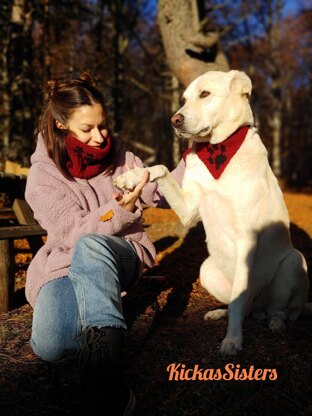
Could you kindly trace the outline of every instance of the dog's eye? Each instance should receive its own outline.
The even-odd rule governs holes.
[[[200,98],[205,98],[209,96],[210,94],[210,92],[206,91],[202,91],[200,95]]]
[[[184,105],[186,101],[186,98],[183,96],[182,95],[180,102],[181,100],[181,104]]]

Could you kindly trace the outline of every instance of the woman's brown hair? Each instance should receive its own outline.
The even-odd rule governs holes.
[[[92,105],[96,103],[100,104],[105,111],[104,96],[97,87],[92,75],[88,72],[84,72],[76,79],[71,80],[67,82],[49,81],[47,95],[47,105],[41,117],[39,125],[39,131],[41,131],[46,148],[49,156],[54,162],[63,175],[69,180],[73,180],[73,176],[67,170],[66,165],[69,159],[66,148],[66,137],[69,132],[65,129],[59,129],[56,125],[56,119],[65,126],[73,112],[78,108],[85,105]],[[115,170],[115,159],[116,147],[115,140],[112,140],[112,148],[110,152],[110,158],[105,174]]]

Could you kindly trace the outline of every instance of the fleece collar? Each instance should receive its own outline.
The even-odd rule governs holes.
[[[70,134],[66,138],[66,146],[69,159],[66,166],[73,177],[84,179],[90,179],[96,176],[100,173],[103,172],[108,165],[110,160],[111,140],[110,136],[107,137],[103,145],[99,148],[88,145],[80,141]]]

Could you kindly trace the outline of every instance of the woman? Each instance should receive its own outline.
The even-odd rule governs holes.
[[[136,282],[145,266],[153,266],[155,251],[143,228],[141,199],[148,205],[156,206],[165,205],[154,184],[147,184],[148,173],[133,191],[122,195],[117,192],[113,185],[113,179],[127,170],[142,165],[141,161],[131,153],[124,150],[118,141],[110,135],[106,116],[104,99],[90,75],[85,72],[77,79],[61,84],[50,82],[50,93],[46,108],[41,119],[37,147],[31,159],[32,164],[28,177],[25,196],[37,220],[48,233],[47,242],[32,260],[27,273],[26,290],[27,298],[34,309],[31,343],[34,352],[49,363],[61,358],[66,350],[80,350],[80,357],[83,362],[85,386],[85,405],[88,409],[97,408],[101,399],[104,414],[121,415],[131,414],[135,406],[135,397],[127,387],[122,374],[122,340],[126,324],[122,311],[121,292],[126,291]],[[175,173],[176,177],[183,177],[184,162],[181,162]]]

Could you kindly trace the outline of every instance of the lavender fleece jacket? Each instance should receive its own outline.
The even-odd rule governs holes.
[[[27,272],[26,287],[26,298],[33,307],[42,285],[68,274],[74,247],[79,238],[85,234],[92,233],[107,235],[116,235],[132,242],[143,265],[150,267],[154,265],[155,249],[145,232],[141,221],[142,211],[141,202],[137,202],[135,212],[130,212],[119,206],[111,195],[118,190],[113,186],[113,179],[127,170],[126,166],[130,168],[143,166],[141,160],[131,153],[120,148],[117,153],[117,168],[113,175],[106,176],[102,173],[88,180],[76,178],[73,182],[63,176],[47,153],[41,134],[39,133],[37,147],[31,158],[32,165],[28,175],[25,196],[27,201],[34,213],[35,218],[47,232],[47,242],[38,252],[31,262]],[[167,203],[157,190],[157,184],[149,183],[144,187],[141,200],[149,206],[168,208]],[[181,185],[185,167],[184,161],[182,160],[172,174]],[[105,214],[110,213],[111,219],[105,219]]]

